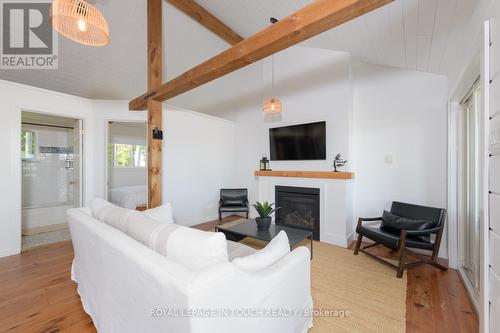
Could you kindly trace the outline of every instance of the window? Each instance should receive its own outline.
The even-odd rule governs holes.
[[[110,166],[117,167],[146,167],[146,161],[147,151],[145,145],[121,144],[108,144],[108,161]]]
[[[35,160],[36,158],[36,132],[28,130],[22,130],[21,133],[21,158],[24,160]]]

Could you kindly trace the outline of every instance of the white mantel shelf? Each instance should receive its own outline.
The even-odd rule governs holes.
[[[322,171],[255,171],[255,176],[264,177],[283,177],[306,178],[331,179],[342,179],[346,180],[354,178],[354,172],[344,172]]]

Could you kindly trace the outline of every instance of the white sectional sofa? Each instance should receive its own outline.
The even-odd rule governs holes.
[[[68,218],[75,254],[72,269],[72,278],[77,284],[84,309],[92,318],[98,332],[141,333],[167,332],[174,333],[304,333],[312,326],[312,319],[309,314],[312,307],[309,250],[302,246],[288,253],[268,267],[250,271],[241,268],[230,261],[235,257],[241,257],[256,251],[241,244],[227,242],[222,234],[205,232],[156,220],[141,213],[111,206],[107,202],[101,201],[93,204],[93,209],[85,208],[68,210]]]

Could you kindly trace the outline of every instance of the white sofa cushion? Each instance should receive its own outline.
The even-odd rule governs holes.
[[[276,237],[271,240],[264,248],[252,254],[242,257],[236,258],[231,262],[240,268],[249,271],[257,271],[269,267],[278,261],[290,252],[290,247],[288,238],[286,232],[280,231]]]
[[[166,203],[166,204],[153,208],[145,210],[143,213],[153,219],[166,223],[174,223],[173,213],[172,211],[172,207],[170,203]]]
[[[226,238],[223,233],[208,232],[186,227],[180,227],[171,234],[168,240],[167,247],[167,258],[171,259],[191,269],[198,270],[214,265],[228,262],[228,254]]]

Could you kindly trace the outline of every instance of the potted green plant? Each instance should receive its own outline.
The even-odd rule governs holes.
[[[282,207],[278,207],[272,208],[275,204],[273,203],[269,204],[268,201],[262,202],[264,203],[256,202],[253,206],[259,215],[259,217],[255,218],[257,225],[258,230],[262,230],[265,231],[269,230],[271,223],[272,219],[271,214],[277,210],[281,208]]]

